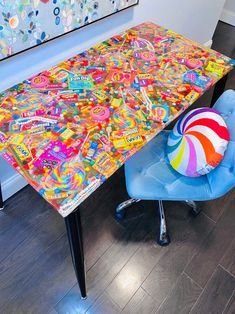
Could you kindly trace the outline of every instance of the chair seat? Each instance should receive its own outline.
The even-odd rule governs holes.
[[[227,90],[218,100],[214,106],[221,114],[225,120],[229,129],[230,139],[228,146],[223,159],[220,165],[208,174],[203,176],[194,178],[181,175],[172,168],[168,160],[166,152],[168,135],[170,131],[163,131],[151,141],[140,151],[129,160],[125,165],[126,186],[128,194],[133,198],[149,200],[184,200],[203,201],[217,198],[225,194],[235,186],[235,130],[234,126],[235,120],[235,91],[231,90]]]
[[[162,131],[160,134],[150,141],[147,145],[125,164],[125,171],[127,191],[130,197],[148,200],[206,200],[214,198],[206,175],[200,177],[194,178],[183,176],[174,170],[169,163],[166,152],[167,140],[170,131]]]

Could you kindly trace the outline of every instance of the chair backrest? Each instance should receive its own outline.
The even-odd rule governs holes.
[[[213,189],[213,194],[217,197],[221,196],[226,193],[235,186],[235,91],[229,90],[225,92],[222,95],[215,104],[213,108],[219,111],[225,120],[229,130],[230,136],[230,140],[227,149],[225,153],[224,158],[219,166],[215,170],[211,172],[207,175],[210,185]]]

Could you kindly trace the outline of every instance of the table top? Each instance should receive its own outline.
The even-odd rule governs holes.
[[[0,94],[0,155],[11,165],[64,217],[70,213],[135,153],[180,114],[209,88],[232,69],[234,62],[227,57],[190,40],[174,32],[151,23],[143,23],[105,41],[11,88]]]

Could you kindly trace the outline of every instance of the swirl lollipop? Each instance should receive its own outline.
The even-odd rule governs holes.
[[[118,110],[113,114],[113,119],[116,125],[121,128],[124,129],[129,129],[133,128],[137,125],[137,121],[136,120],[129,110],[122,108],[124,109]]]
[[[45,183],[47,188],[48,187],[54,187],[62,191],[71,191],[77,189],[83,182],[85,178],[85,171],[81,164],[77,162],[64,162],[54,169],[50,177],[47,178]]]
[[[229,139],[229,135],[227,127],[223,119],[216,110],[208,108],[200,108],[191,111],[178,121],[169,136],[167,146],[167,152],[170,163],[174,169],[183,175],[188,176],[195,177],[209,173],[212,170],[220,163],[223,158]]]

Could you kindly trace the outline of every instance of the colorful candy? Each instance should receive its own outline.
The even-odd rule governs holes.
[[[64,216],[70,213],[128,159],[164,128],[165,124],[170,122],[181,113],[222,76],[230,70],[235,63],[225,56],[196,44],[180,35],[151,23],[144,23],[93,47],[19,84],[0,94],[0,155],[22,174],[34,188]]]
[[[64,162],[62,163],[54,169],[51,175],[51,177],[47,177],[44,184],[45,188],[50,190],[53,189],[57,189],[60,191],[73,191],[80,187],[83,182],[84,182],[85,176],[85,172],[83,167],[80,163],[76,162],[72,162],[68,161],[69,162]]]
[[[49,81],[48,77],[47,77],[43,75],[40,75],[31,79],[31,85],[36,88],[42,88],[46,87],[49,83]]]
[[[199,68],[203,66],[203,62],[201,60],[190,58],[192,59],[187,59],[185,63],[186,65],[187,66],[192,69],[195,69]]]
[[[91,110],[90,114],[93,119],[97,121],[103,121],[109,118],[110,113],[109,112],[108,108],[107,108],[103,106],[96,106]]]
[[[117,127],[124,129],[130,129],[135,127],[137,123],[137,122],[134,115],[131,112],[131,111],[124,107],[119,110],[115,111],[113,115],[113,120]]]

